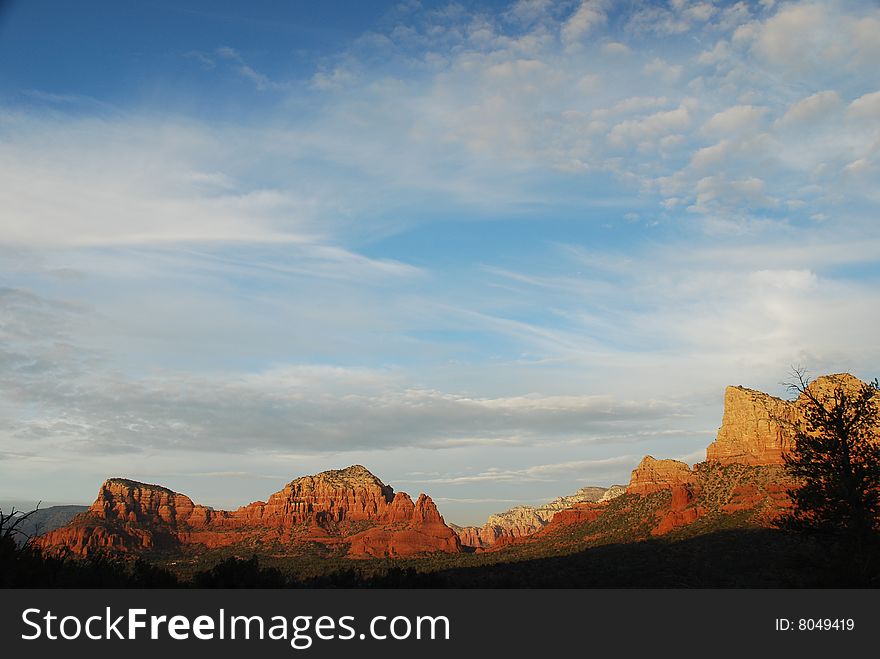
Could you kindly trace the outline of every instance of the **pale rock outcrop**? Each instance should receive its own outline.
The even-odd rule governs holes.
[[[609,488],[591,486],[580,488],[575,494],[559,497],[538,507],[518,506],[501,513],[490,515],[486,524],[481,527],[471,526],[454,528],[464,546],[486,548],[496,544],[509,542],[515,539],[533,534],[545,527],[553,520],[556,514],[579,504],[608,501],[622,493],[612,489],[622,487],[616,485]]]
[[[603,494],[598,501],[602,503],[606,502],[621,496],[626,493],[626,486],[622,485],[612,485]]]

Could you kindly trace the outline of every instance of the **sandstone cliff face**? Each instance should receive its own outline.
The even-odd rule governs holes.
[[[97,498],[87,511],[78,515],[67,525],[56,529],[40,537],[37,543],[44,547],[66,548],[77,554],[84,555],[98,550],[129,551],[145,551],[176,548],[179,544],[176,532],[180,528],[206,523],[212,514],[211,509],[196,505],[187,497],[160,486],[141,483],[125,479],[114,478],[106,481],[101,487]]]
[[[782,456],[789,447],[792,437],[790,424],[795,422],[797,414],[794,404],[756,391],[732,385],[725,390],[723,420],[716,439],[707,449],[707,459],[724,464],[738,463],[755,465],[762,464],[782,464]]]
[[[406,493],[396,493],[362,466],[356,465],[343,470],[333,470],[297,479],[269,497],[267,502],[256,502],[232,511],[218,511],[195,504],[187,497],[163,487],[122,479],[110,479],[104,483],[94,504],[69,524],[41,537],[38,542],[45,548],[67,548],[81,556],[102,548],[130,552],[183,548],[189,545],[216,547],[248,543],[274,544],[288,547],[307,542],[316,542],[327,546],[348,545],[348,554],[354,556],[404,556],[437,551],[460,552],[459,538],[445,523],[430,498],[422,494],[415,504]]]
[[[578,503],[555,514],[549,524],[535,535],[539,535],[546,530],[553,528],[585,522],[590,522],[594,521],[600,517],[607,508],[599,503]]]
[[[626,488],[626,494],[644,495],[681,485],[687,485],[693,482],[693,474],[689,466],[682,462],[667,459],[657,460],[651,456],[646,456],[632,473],[630,484]]]
[[[707,460],[725,464],[767,465],[772,464],[783,464],[783,456],[792,446],[795,427],[803,423],[803,410],[807,403],[804,393],[794,402],[779,399],[764,393],[739,386],[730,386],[725,391],[723,420],[716,439],[707,449]],[[841,386],[847,391],[852,391],[864,384],[852,375],[843,373],[819,377],[808,385],[808,391],[821,401],[829,400],[837,386]],[[875,395],[875,400],[880,401],[880,395]]]
[[[125,479],[113,478],[103,484],[96,500],[89,509],[88,514],[101,519],[134,523],[163,524],[175,528],[178,524],[193,525],[205,525],[211,518],[214,512],[209,508],[194,504],[190,498],[160,486],[141,483]]]
[[[651,535],[664,535],[679,527],[693,523],[707,512],[706,507],[697,504],[700,489],[693,484],[677,484],[671,487],[671,498],[668,507],[658,512],[655,517],[656,525],[651,531]]]
[[[657,460],[650,456],[646,456],[632,473],[631,480],[625,491],[628,495],[644,496],[668,490],[670,494],[670,503],[655,514],[651,535],[662,535],[682,526],[692,523],[704,514],[705,508],[695,504],[700,490],[696,475],[687,464],[673,460]]]
[[[606,490],[600,498],[598,502],[602,503],[606,502],[623,495],[626,491],[626,486],[618,485],[613,485]]]
[[[461,551],[461,544],[457,535],[444,521],[432,500],[426,494],[421,494],[415,504],[408,522],[398,526],[387,526],[375,527],[355,535],[350,540],[349,556],[362,557],[389,557],[408,556],[425,553],[438,552],[455,553]]]

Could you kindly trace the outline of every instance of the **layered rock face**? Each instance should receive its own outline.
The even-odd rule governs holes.
[[[789,447],[792,437],[791,424],[796,421],[797,411],[794,404],[757,391],[738,386],[730,386],[725,391],[723,420],[716,439],[707,449],[707,459],[724,464],[736,463],[753,465],[764,464],[783,464],[782,456]]]
[[[378,526],[350,537],[349,555],[356,556],[385,557],[393,557],[436,552],[455,553],[461,551],[461,545],[458,537],[451,528],[447,526],[432,500],[426,494],[421,494],[415,503],[411,513],[399,527]],[[411,499],[405,498],[411,504]]]
[[[539,507],[519,506],[512,508],[505,512],[489,516],[486,524],[481,527],[454,527],[463,545],[483,549],[491,546],[508,543],[517,538],[533,534],[548,525],[556,514],[579,504],[607,501],[624,493],[623,486],[616,485],[609,488],[589,486],[580,489],[572,495],[559,497]]]
[[[667,459],[657,460],[651,456],[646,456],[632,473],[630,484],[626,487],[626,494],[644,495],[682,485],[687,485],[693,482],[693,474],[689,466],[682,462]]]
[[[432,500],[424,494],[415,502],[405,493],[396,493],[362,466],[357,465],[341,470],[333,470],[297,479],[269,497],[267,502],[256,502],[232,511],[219,511],[193,503],[189,498],[163,487],[122,479],[110,479],[102,485],[97,499],[88,511],[79,515],[69,524],[39,538],[38,543],[45,548],[66,548],[81,556],[103,548],[131,552],[182,548],[189,545],[202,545],[208,548],[241,544],[274,544],[287,547],[312,542],[327,546],[347,545],[350,556],[407,556],[431,552],[457,552],[461,549],[458,537],[444,522]]]
[[[695,474],[687,464],[679,461],[667,459],[657,460],[650,456],[646,456],[632,473],[630,484],[626,487],[626,494],[643,496],[666,490],[670,490],[670,503],[667,509],[658,514],[655,527],[651,531],[651,535],[662,535],[676,528],[696,521],[705,511],[700,507],[693,505],[699,492],[699,488]]]
[[[177,527],[178,523],[188,525],[205,525],[215,513],[210,508],[194,504],[190,498],[160,486],[141,483],[125,479],[114,478],[107,481],[102,485],[96,500],[86,513],[97,518],[108,520],[118,520],[132,523],[163,524],[173,528]]]
[[[84,555],[100,550],[129,551],[170,549],[179,546],[178,532],[194,526],[205,526],[214,514],[209,508],[195,505],[189,498],[163,487],[119,478],[112,478],[103,483],[96,499],[87,511],[78,515],[67,525],[56,529],[37,539],[38,544],[46,548],[65,548],[77,554]]]
[[[808,402],[804,393],[794,402],[782,400],[764,393],[739,386],[730,386],[725,391],[723,420],[716,439],[707,449],[707,460],[725,464],[739,464],[756,465],[783,464],[783,455],[791,448],[794,437],[794,428],[804,423],[803,411]],[[820,401],[828,400],[839,385],[846,391],[854,391],[863,386],[862,382],[850,374],[843,373],[819,377],[808,385],[808,391]],[[880,395],[875,395],[875,400],[880,401]]]
[[[611,500],[625,494],[626,490],[626,486],[618,485],[612,485],[603,494],[598,501],[599,503],[603,503]]]

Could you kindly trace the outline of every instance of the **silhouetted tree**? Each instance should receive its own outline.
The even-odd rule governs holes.
[[[793,530],[827,533],[839,538],[850,548],[860,552],[874,536],[880,520],[880,444],[877,437],[878,421],[878,381],[860,386],[845,385],[842,381],[834,384],[830,391],[809,387],[809,381],[803,369],[797,368],[787,387],[801,398],[804,424],[796,426],[793,447],[784,459],[787,471],[794,477],[797,486],[789,491],[793,505],[791,512],[782,520],[783,526]]]
[[[19,528],[26,519],[38,512],[40,503],[39,501],[37,505],[33,510],[26,513],[16,510],[14,505],[9,514],[4,514],[0,507],[0,543],[16,545],[21,544],[30,540],[30,536]]]
[[[249,559],[243,559],[236,557],[230,557],[218,563],[208,570],[197,572],[192,579],[193,585],[200,588],[280,588],[288,585],[283,574],[277,568],[260,566],[258,557],[254,555]]]
[[[165,588],[179,586],[177,578],[167,570],[139,558],[132,560],[127,557],[99,554],[83,558],[73,557],[69,551],[62,550],[46,552],[32,541],[32,535],[21,529],[22,524],[27,518],[36,513],[37,509],[25,513],[14,509],[8,514],[0,510],[0,588],[60,588],[64,587],[85,588],[116,588],[127,587],[150,588],[158,587]]]

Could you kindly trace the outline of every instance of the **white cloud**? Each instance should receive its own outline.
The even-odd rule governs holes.
[[[870,118],[877,119],[880,115],[880,90],[875,92],[867,93],[852,101],[848,107],[848,111],[851,116],[862,118]]]
[[[681,106],[673,110],[658,112],[639,119],[628,120],[617,124],[613,127],[608,136],[608,141],[613,145],[623,145],[629,142],[639,142],[645,140],[655,139],[670,132],[686,129],[690,124],[690,115],[686,107]]]
[[[704,126],[704,130],[708,132],[725,135],[746,130],[753,131],[759,127],[763,118],[767,112],[769,108],[750,105],[738,105],[726,109],[713,115]]]
[[[880,17],[875,15],[856,20],[852,28],[853,44],[856,60],[859,65],[870,67],[875,66],[880,57]]]
[[[0,242],[29,245],[97,245],[205,241],[303,242],[311,210],[309,200],[280,190],[245,188],[233,184],[233,173],[216,170],[219,154],[235,149],[228,132],[223,139],[200,126],[186,122],[157,124],[144,119],[90,119],[63,121],[20,118],[6,125],[6,147],[0,155],[0,174],[6,183],[0,191],[0,202],[9,214],[0,231]]]
[[[695,203],[688,209],[696,212],[707,213],[718,211],[730,211],[736,209],[756,209],[776,206],[777,201],[766,194],[766,185],[764,181],[756,177],[734,180],[730,180],[720,175],[703,177],[697,182]]]
[[[623,100],[614,105],[609,112],[612,116],[637,111],[652,109],[659,107],[667,106],[671,103],[666,96],[656,97],[635,96]]]
[[[839,95],[834,89],[818,92],[800,100],[789,107],[781,119],[781,123],[787,124],[811,121],[823,118],[838,108],[842,102]]]
[[[628,30],[639,35],[649,33],[653,33],[661,35],[674,35],[686,32],[690,29],[691,24],[687,17],[681,13],[681,3],[677,8],[674,4],[670,9],[656,5],[644,4],[630,16],[627,25]]]
[[[632,51],[630,47],[623,43],[619,42],[610,42],[603,44],[602,49],[604,53],[617,56],[626,55],[630,54]]]
[[[703,51],[697,58],[698,63],[704,65],[716,65],[727,61],[731,54],[728,42],[723,39],[717,42],[714,47],[710,50]]]
[[[851,5],[843,3],[791,2],[782,5],[765,21],[753,21],[739,27],[735,33],[735,41],[751,44],[752,50],[767,67],[785,71],[787,75],[799,77],[817,75],[830,80],[840,69],[869,71],[880,52],[880,40],[875,29],[880,23],[876,7]]]
[[[331,90],[338,90],[353,82],[356,78],[353,72],[346,68],[340,66],[334,68],[328,72],[320,71],[314,74],[311,83],[313,88],[324,91]]]
[[[729,5],[722,10],[717,22],[717,27],[726,32],[734,30],[739,26],[749,22],[752,16],[750,9],[750,5],[744,1],[740,1],[733,4]]]
[[[227,46],[216,49],[216,55],[220,58],[232,62],[234,66],[234,70],[242,77],[252,82],[255,88],[260,91],[282,91],[290,88],[289,84],[280,82],[273,80],[265,74],[257,70],[247,63],[238,51]]]
[[[405,372],[312,365],[291,365],[250,373],[194,374],[166,371],[138,378],[122,376],[96,354],[71,343],[66,330],[59,329],[53,338],[43,333],[40,326],[58,326],[62,316],[83,316],[75,323],[88,322],[87,313],[22,290],[1,289],[3,317],[0,388],[6,398],[33,410],[26,418],[0,410],[0,427],[10,434],[13,446],[23,441],[52,446],[60,452],[67,445],[82,453],[134,454],[155,450],[245,453],[264,451],[331,452],[398,447],[449,449],[485,445],[531,445],[610,435],[642,429],[649,421],[677,415],[675,404],[614,399],[611,395],[531,395],[479,397],[411,385]],[[60,325],[72,327],[70,319]]]
[[[519,24],[527,26],[542,18],[544,18],[553,5],[553,0],[517,0],[504,15],[509,19],[514,21]]]
[[[646,76],[653,77],[658,77],[667,82],[673,82],[679,79],[683,70],[683,66],[679,64],[672,64],[659,57],[655,57],[643,67],[643,72]]]
[[[691,167],[697,170],[705,170],[718,165],[724,161],[730,151],[730,142],[723,140],[716,144],[699,149],[693,156],[691,162]]]
[[[773,64],[780,64],[797,68],[808,65],[814,58],[821,55],[821,50],[817,51],[817,47],[822,39],[822,29],[829,23],[824,6],[817,4],[790,4],[783,7],[760,27],[756,39],[755,46],[759,53]]]
[[[715,15],[718,10],[711,2],[696,2],[692,4],[683,4],[683,14],[697,23],[707,21]]]
[[[565,475],[573,474],[583,478],[589,478],[592,474],[606,470],[610,467],[623,466],[627,468],[633,468],[637,465],[639,458],[631,454],[609,458],[590,460],[577,460],[558,463],[543,464],[521,469],[491,468],[481,472],[464,475],[443,476],[421,480],[414,482],[433,484],[451,484],[497,482],[526,483],[538,481],[555,482]]]
[[[561,29],[561,36],[563,43],[569,46],[577,44],[591,31],[598,26],[604,24],[607,20],[606,12],[608,5],[607,0],[581,0],[580,4],[571,16],[566,20]]]
[[[868,172],[874,167],[871,161],[865,158],[861,158],[846,165],[844,168],[845,173],[854,176],[862,176]]]

